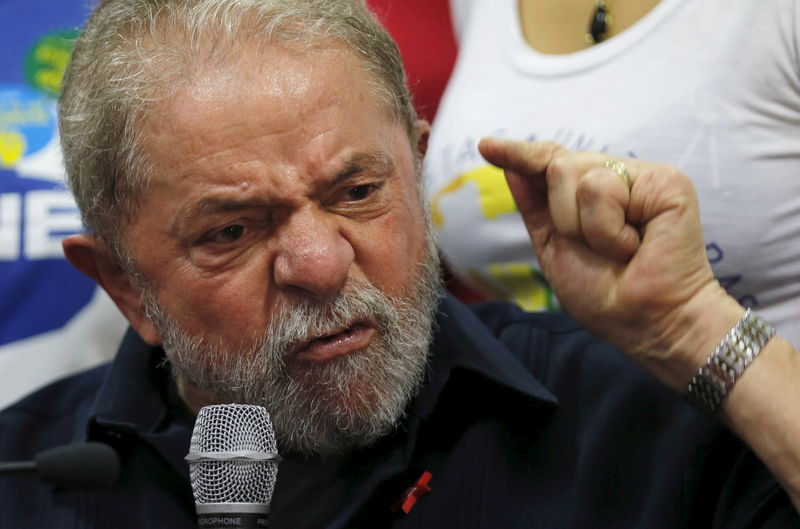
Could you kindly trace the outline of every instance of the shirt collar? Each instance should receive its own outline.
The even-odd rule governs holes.
[[[188,466],[184,459],[189,447],[194,418],[175,394],[170,371],[161,348],[148,345],[132,330],[128,330],[97,396],[94,413],[89,422],[89,437],[94,438],[102,437],[112,444],[117,440],[130,436],[138,437],[155,448],[170,464],[180,474],[188,480]]]
[[[140,432],[152,432],[162,423],[167,413],[166,402],[166,395],[169,385],[170,370],[164,359],[162,349],[149,346],[130,328],[122,341],[115,358],[97,396],[94,416],[97,421],[105,425],[115,425],[124,430]]]
[[[503,342],[498,339],[473,311],[448,294],[442,299],[436,322],[436,331],[432,348],[430,378],[417,398],[412,412],[423,418],[429,415],[439,399],[440,394],[450,380],[453,374],[462,369],[486,379],[501,388],[506,388],[533,404],[556,405],[558,400],[530,371]]]

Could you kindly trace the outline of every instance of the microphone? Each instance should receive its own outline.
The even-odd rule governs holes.
[[[191,483],[194,495],[198,517],[199,527],[207,529],[251,529],[268,527],[269,508],[277,476],[277,466],[281,459],[278,455],[274,432],[268,412],[262,406],[232,404],[204,406],[197,416],[191,441],[190,451],[186,458],[189,463]]]
[[[55,447],[36,454],[33,461],[0,462],[0,475],[9,474],[35,473],[41,481],[66,489],[100,489],[110,487],[118,481],[120,470],[120,461],[116,452],[108,445],[97,442],[83,442]]]

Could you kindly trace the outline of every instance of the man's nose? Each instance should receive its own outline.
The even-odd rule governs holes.
[[[293,213],[281,228],[278,238],[278,249],[273,271],[276,284],[279,288],[304,291],[318,299],[328,299],[339,293],[347,278],[355,258],[354,248],[340,231],[336,216],[314,207],[310,206]]]

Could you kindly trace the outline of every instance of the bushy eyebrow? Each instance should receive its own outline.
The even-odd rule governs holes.
[[[191,230],[196,223],[202,218],[210,215],[231,212],[236,212],[250,209],[263,208],[266,206],[264,200],[259,197],[240,198],[220,196],[218,197],[206,197],[201,200],[182,209],[181,213],[175,218],[170,230],[173,233],[177,235],[188,229]]]
[[[367,172],[378,175],[390,175],[394,170],[394,161],[390,155],[382,151],[375,151],[371,152],[356,152],[346,159],[342,169],[338,171],[328,185],[337,185],[345,181],[356,173]],[[223,197],[212,197],[204,198],[186,209],[182,219],[187,220],[211,214],[232,212],[258,208],[266,208],[270,206],[263,198],[258,196],[245,198]]]
[[[267,206],[264,200],[259,197],[254,197],[245,199],[241,199],[222,197],[207,197],[190,207],[187,211],[186,218],[191,218],[212,213],[223,213],[255,208],[262,208]]]
[[[372,152],[363,152],[355,153],[347,159],[343,169],[337,173],[332,184],[338,184],[346,180],[353,175],[365,171],[381,175],[388,175],[394,171],[394,162],[391,156],[382,151],[376,151]]]

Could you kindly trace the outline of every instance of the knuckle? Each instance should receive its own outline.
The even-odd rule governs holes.
[[[553,179],[560,179],[569,173],[571,164],[567,156],[560,154],[555,154],[548,168],[547,174],[548,180]]]
[[[585,174],[577,183],[576,188],[576,193],[579,200],[595,200],[599,198],[603,195],[603,187],[605,179],[605,176],[601,170],[592,169]]]
[[[675,199],[683,198],[687,203],[692,201],[695,194],[694,186],[690,177],[673,165],[665,163],[654,164],[653,170],[649,173],[650,185],[654,189],[661,190],[667,193]]]
[[[685,185],[690,182],[690,179],[674,165],[667,163],[655,163],[652,171],[651,172],[652,178],[657,180],[662,183],[673,185]]]

